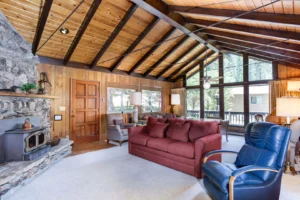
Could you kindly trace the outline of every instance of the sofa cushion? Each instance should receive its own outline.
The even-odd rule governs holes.
[[[205,121],[193,120],[189,120],[187,121],[191,123],[190,133],[189,131],[189,137],[190,141],[194,142],[195,141],[199,138],[212,134],[218,133],[219,131],[218,122],[216,121]]]
[[[150,136],[145,134],[136,134],[132,137],[128,137],[130,138],[129,140],[131,143],[143,146],[146,146],[147,145],[147,141],[152,138],[154,138]]]
[[[194,143],[190,142],[178,142],[174,143],[170,143],[168,146],[168,152],[172,154],[188,158],[193,159],[194,157]]]
[[[182,124],[183,124],[187,121],[184,119],[178,119],[176,118],[174,119],[171,118],[167,120],[167,123],[171,124],[170,125],[168,129],[170,129],[170,126],[173,124],[177,124],[175,123]],[[171,138],[172,132],[173,131],[167,131],[166,133],[166,137]]]
[[[165,134],[167,128],[169,124],[164,123],[160,123],[158,122],[156,123],[155,123],[153,128],[151,130],[149,134],[150,136],[159,138],[163,138]]]
[[[168,149],[168,145],[175,142],[178,142],[168,138],[152,138],[150,139],[149,139],[147,143],[147,147],[154,149],[163,151],[167,152]]]
[[[190,128],[191,124],[189,123],[182,124],[176,123],[172,123],[174,124],[170,124],[170,126],[167,131],[167,135],[171,135],[171,138],[178,141],[184,142],[188,142],[189,138],[188,139],[188,135]]]
[[[157,122],[163,123],[167,120],[163,118],[156,118],[149,116],[148,119],[147,123],[147,127],[148,133],[150,133],[152,129]]]

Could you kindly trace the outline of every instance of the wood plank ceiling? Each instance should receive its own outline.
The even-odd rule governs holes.
[[[171,81],[177,80],[181,75],[190,74],[197,70],[201,61],[207,58],[207,62],[214,60],[220,52],[225,50],[245,52],[272,60],[278,59],[282,63],[296,67],[300,67],[300,10],[300,1],[294,0],[200,0],[114,0],[0,0],[0,9],[20,34],[29,42],[33,44],[33,52],[43,58],[53,58],[52,60],[62,64],[96,70],[133,75],[143,77]],[[65,35],[60,33],[59,27],[69,28],[69,33]],[[260,10],[250,11],[260,6],[264,6]],[[273,2],[278,1],[267,6],[263,5]]]

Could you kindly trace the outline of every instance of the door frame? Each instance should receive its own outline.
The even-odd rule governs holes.
[[[71,117],[72,115],[72,108],[73,104],[72,99],[72,92],[74,87],[73,85],[73,81],[82,81],[98,83],[99,85],[98,91],[99,93],[99,100],[98,104],[99,106],[98,111],[99,109],[98,127],[99,141],[101,141],[101,81],[95,81],[79,79],[70,78],[70,92],[69,97],[70,95],[70,99],[69,119],[69,130],[70,128],[69,136],[71,140],[74,140],[73,133],[73,117]]]

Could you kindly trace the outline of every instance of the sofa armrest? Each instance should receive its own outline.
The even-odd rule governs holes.
[[[107,130],[120,130],[120,126],[118,125],[107,125]]]
[[[134,136],[136,134],[140,134],[138,133],[144,132],[147,127],[145,126],[140,126],[136,127],[132,127],[128,129],[128,136],[129,138]]]
[[[196,140],[194,144],[195,146],[195,173],[197,177],[202,177],[202,166],[204,159],[205,155],[210,152],[216,150],[221,150],[222,139],[222,135],[219,133],[214,133],[216,134],[211,134],[203,137]],[[221,162],[221,156],[218,154],[210,157],[210,159],[212,159],[217,160]]]

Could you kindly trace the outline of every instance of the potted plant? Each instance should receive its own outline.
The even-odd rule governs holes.
[[[32,83],[26,83],[28,84],[24,84],[21,89],[23,90],[21,91],[24,91],[30,94],[37,94],[38,90],[38,86],[36,84]]]

